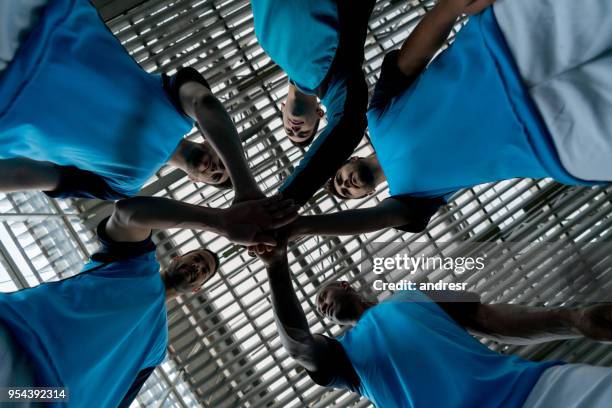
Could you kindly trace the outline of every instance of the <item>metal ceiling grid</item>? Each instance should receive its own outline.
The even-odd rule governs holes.
[[[186,230],[171,230],[155,234],[162,265],[177,251],[183,252],[203,245],[220,253],[223,271],[208,284],[206,292],[180,299],[168,305],[170,342],[168,359],[144,387],[135,405],[145,406],[264,407],[365,407],[371,404],[355,395],[314,386],[304,371],[291,360],[279,342],[273,320],[266,277],[262,265],[246,255],[245,251],[212,234]],[[255,41],[249,2],[244,0],[226,1],[108,0],[96,2],[109,26],[143,68],[155,72],[172,72],[182,65],[192,65],[202,71],[234,118],[258,183],[268,192],[274,192],[304,153],[284,138],[279,115],[280,102],[286,95],[286,77],[261,50]],[[370,277],[359,274],[361,257],[371,255],[372,243],[379,241],[421,245],[424,251],[439,250],[440,246],[453,240],[461,246],[474,241],[500,242],[554,240],[573,244],[572,250],[583,248],[591,240],[609,241],[611,222],[610,201],[612,190],[603,188],[571,188],[546,180],[511,180],[465,190],[445,209],[438,214],[424,234],[409,234],[391,229],[355,237],[312,237],[292,246],[289,258],[298,294],[313,330],[335,336],[340,330],[322,321],[314,312],[313,297],[319,284],[331,278],[344,278],[368,290]],[[91,201],[56,201],[37,194],[12,194],[0,197],[0,238],[0,289],[6,291],[77,273],[85,257],[95,249],[94,226],[111,211],[107,203]],[[459,278],[438,270],[422,279],[465,281],[487,301],[537,304],[553,298],[556,305],[572,301],[573,292],[555,286],[561,279],[553,261],[534,265],[533,271],[516,270],[518,259],[494,271],[488,270]],[[433,2],[379,0],[372,16],[366,48],[366,71],[369,85],[375,84],[384,52],[399,45]],[[147,184],[143,193],[218,207],[229,206],[233,194],[188,181],[180,171],[165,168]],[[602,364],[612,363],[612,353],[603,346],[584,341],[573,341],[526,347],[510,347],[487,342],[493,348],[534,358],[557,358]],[[365,199],[342,202],[319,191],[302,212],[314,214],[375,205],[389,194],[385,190]],[[610,259],[599,253],[593,266],[602,282],[611,275]],[[18,218],[20,213],[39,214],[33,222]],[[358,151],[361,156],[372,151],[364,140]],[[188,136],[196,140],[203,137],[195,130]],[[526,256],[536,258],[545,255],[527,252]],[[406,277],[399,272],[389,281]]]

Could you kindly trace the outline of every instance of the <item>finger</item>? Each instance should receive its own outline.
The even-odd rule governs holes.
[[[260,245],[263,246],[267,245],[270,246],[274,247],[278,244],[277,243],[273,236],[267,234],[263,234],[261,235],[257,235],[256,237],[256,241],[260,243],[254,247],[253,251],[259,254],[263,254],[265,252],[260,252]]]

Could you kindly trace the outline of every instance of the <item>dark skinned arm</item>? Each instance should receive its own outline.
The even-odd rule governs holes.
[[[322,336],[314,336],[311,332],[305,315],[292,285],[286,251],[286,239],[281,238],[278,245],[273,251],[259,256],[264,263],[267,271],[275,320],[281,341],[290,356],[299,364],[311,373],[325,372],[326,376],[331,377],[335,375],[333,367],[340,367],[342,364],[334,364],[334,359],[341,357],[332,351],[329,345]]]
[[[477,294],[470,292],[433,291],[425,293],[440,306],[459,324],[471,333],[508,344],[528,345],[558,340],[562,340],[586,337],[594,340],[607,342],[612,341],[612,303],[605,303],[593,306],[578,308],[560,307],[554,308],[534,307],[506,304],[482,304]]]
[[[386,199],[374,207],[342,211],[336,213],[330,214],[310,216],[301,216],[290,226],[291,236],[304,236],[317,235],[330,236],[353,235],[372,232],[387,228],[403,226],[411,223],[415,221],[419,218],[416,214],[411,212],[406,206],[397,200],[391,197]]]

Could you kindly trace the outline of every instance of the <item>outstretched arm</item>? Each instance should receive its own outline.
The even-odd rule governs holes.
[[[506,304],[480,305],[475,321],[469,330],[502,342],[512,344],[531,344],[557,340],[585,337],[600,341],[612,342],[612,304],[604,304],[582,308],[550,308],[521,306]]]
[[[386,199],[374,207],[342,211],[330,214],[310,216],[301,216],[290,226],[291,236],[318,235],[328,235],[332,236],[353,235],[372,232],[387,228],[398,227],[411,232],[420,232],[426,227],[429,220],[443,202],[439,200],[416,199],[406,202],[393,197]]]
[[[135,197],[116,202],[114,211],[107,224],[106,231],[110,238],[119,242],[135,242],[145,240],[150,234],[152,229],[182,228],[213,231],[237,243],[246,245],[263,242],[269,245],[275,245],[275,240],[263,233],[263,228],[256,221],[263,222],[271,228],[282,226],[295,217],[295,209],[289,200],[281,200],[277,197],[254,201],[249,201],[233,205],[226,209],[215,209],[158,197]]]
[[[612,341],[612,304],[608,303],[582,308],[570,308],[564,307],[554,308],[534,307],[506,304],[481,304],[477,294],[469,292],[434,291],[425,293],[440,306],[464,328],[472,333],[508,344],[528,345],[551,341],[585,337],[600,341]]]
[[[235,190],[237,201],[245,201],[264,197],[259,188],[248,166],[240,138],[233,122],[223,105],[212,93],[208,88],[198,82],[190,81],[182,85],[179,90],[179,98],[184,111],[198,123],[200,127],[206,134],[206,138],[214,148],[226,167]]]
[[[325,382],[322,378],[330,379],[336,376],[333,367],[341,367],[341,364],[334,364],[334,359],[340,359],[339,353],[334,353],[329,344],[323,336],[314,336],[311,332],[305,315],[292,285],[286,251],[286,240],[282,240],[272,252],[260,255],[260,259],[264,262],[267,271],[273,309],[276,323],[282,344],[289,354],[293,358],[304,368]]]
[[[433,9],[426,14],[402,45],[397,62],[400,71],[406,76],[414,79],[422,72],[444,44],[457,20],[463,14],[475,14],[492,4],[495,0],[440,0]]]

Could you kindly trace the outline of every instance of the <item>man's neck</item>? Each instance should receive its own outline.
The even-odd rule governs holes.
[[[316,107],[318,103],[318,98],[314,95],[307,94],[301,91],[293,84],[289,82],[288,99],[293,99],[300,102],[300,103],[312,105]]]

